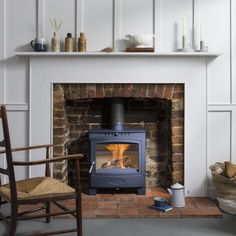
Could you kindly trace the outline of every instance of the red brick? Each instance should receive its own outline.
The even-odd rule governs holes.
[[[88,93],[88,97],[91,98],[96,98],[96,84],[89,84],[87,85]]]
[[[112,97],[113,95],[113,84],[106,84],[105,83],[104,88],[105,97]]]
[[[156,90],[155,97],[160,98],[164,98],[164,92],[163,94],[164,90],[164,85],[158,84],[156,88]]]

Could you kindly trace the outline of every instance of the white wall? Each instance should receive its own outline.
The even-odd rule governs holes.
[[[199,39],[199,24],[203,23],[205,31],[204,35],[206,43],[211,51],[222,52],[221,56],[213,60],[209,60],[207,64],[208,94],[208,133],[207,142],[208,146],[207,161],[208,165],[219,159],[236,161],[236,149],[234,144],[236,140],[236,14],[236,4],[234,0],[115,0],[43,0],[34,1],[30,0],[15,1],[11,0],[0,0],[0,103],[6,103],[11,112],[11,116],[18,133],[22,135],[13,139],[13,145],[26,145],[29,141],[28,113],[29,85],[29,77],[28,58],[14,56],[16,51],[27,51],[31,50],[29,43],[35,36],[38,28],[39,34],[44,34],[48,41],[53,33],[49,21],[50,17],[56,17],[58,21],[63,20],[63,25],[60,31],[61,39],[65,38],[67,32],[71,32],[77,37],[80,31],[85,31],[88,39],[88,50],[96,51],[114,44],[123,39],[125,33],[156,33],[157,51],[171,51],[179,46],[179,35],[182,18],[187,18],[188,30],[188,42],[192,44],[192,27],[195,33],[194,39]],[[198,45],[198,40],[194,43]]]

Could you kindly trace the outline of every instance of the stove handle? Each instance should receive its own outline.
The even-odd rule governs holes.
[[[92,164],[89,170],[89,174],[91,174],[92,171],[95,164],[95,162],[92,162]]]

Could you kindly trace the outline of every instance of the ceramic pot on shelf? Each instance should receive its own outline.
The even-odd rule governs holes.
[[[60,35],[56,32],[54,32],[54,36],[52,37],[51,44],[51,51],[54,52],[60,52]]]

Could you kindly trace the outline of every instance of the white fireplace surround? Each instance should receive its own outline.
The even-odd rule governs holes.
[[[161,57],[147,56],[117,56],[113,55],[101,56],[97,55],[77,56],[47,56],[42,55],[38,56],[34,54],[29,56],[30,98],[30,116],[29,120],[30,124],[30,144],[51,143],[53,138],[52,125],[52,95],[53,83],[156,83],[183,83],[185,87],[185,94],[184,149],[184,173],[185,189],[186,195],[193,196],[206,196],[207,194],[207,131],[207,59],[205,56],[199,57],[171,57],[165,56]],[[30,172],[30,176],[37,176],[43,172],[43,168],[31,167]],[[36,159],[41,157],[39,155]]]

